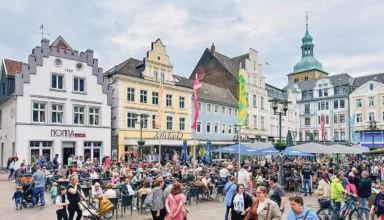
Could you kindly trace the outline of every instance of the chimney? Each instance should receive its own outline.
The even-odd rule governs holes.
[[[214,43],[212,43],[211,50],[211,54],[214,55],[215,55],[215,47]]]

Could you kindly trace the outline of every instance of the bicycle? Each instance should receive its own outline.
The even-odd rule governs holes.
[[[350,220],[369,220],[369,209],[360,207],[356,202],[358,201],[358,197],[351,193],[345,192],[342,193],[347,196],[344,201],[345,203],[343,207],[339,210],[336,206],[333,205],[333,201],[321,199],[318,200],[320,207],[316,214],[317,214],[320,220],[344,220],[348,218]],[[364,216],[364,213],[366,213],[366,216]]]

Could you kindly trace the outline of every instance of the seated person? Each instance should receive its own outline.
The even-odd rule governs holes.
[[[121,184],[121,193],[124,195],[135,195],[136,188],[131,184],[132,180],[131,177],[127,177],[125,180],[125,182]]]
[[[111,173],[109,168],[106,168],[106,169],[103,175],[103,179],[111,179],[112,175],[112,173]]]
[[[113,185],[112,183],[108,183],[106,187],[106,191],[103,193],[103,197],[106,198],[116,198],[117,196],[116,192],[117,191],[113,190]]]
[[[202,177],[200,175],[194,183],[194,186],[201,188],[202,188],[204,194],[208,195],[209,194],[209,190],[208,186],[204,184],[202,180],[204,178]],[[207,197],[208,199],[208,196]]]
[[[111,179],[112,183],[114,184],[118,184],[120,182],[120,178],[118,173],[114,173],[112,178]]]
[[[86,169],[81,169],[80,172],[81,172],[80,175],[80,181],[83,185],[84,184],[88,182],[90,182],[90,175]]]
[[[143,182],[143,186],[142,188],[138,190],[139,208],[141,208],[141,203],[142,205],[141,199],[143,195],[145,195],[149,194],[152,190],[150,186],[150,182],[146,181]]]
[[[90,178],[93,179],[99,179],[99,176],[95,169],[92,169],[92,170],[90,174]]]
[[[91,193],[92,193],[91,195],[93,200],[96,204],[96,208],[98,208],[99,200],[97,199],[103,196],[103,192],[101,187],[99,183],[97,181],[92,188]]]

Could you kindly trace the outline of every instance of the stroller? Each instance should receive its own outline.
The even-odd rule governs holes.
[[[99,202],[100,202],[98,211],[97,208],[91,203],[90,202],[88,206],[87,203],[83,202],[79,203],[84,208],[83,213],[83,215],[84,219],[88,219],[97,220],[105,219],[109,220],[112,216],[107,216],[109,217],[105,216],[110,213],[110,211],[114,209],[115,208],[108,198],[98,198]]]
[[[32,175],[31,173],[21,169],[17,171],[17,178],[15,182],[16,182],[16,185],[18,185],[22,186],[31,182],[32,180]]]
[[[27,206],[32,204],[32,200],[33,184],[31,183],[27,183],[22,186],[22,200],[21,205],[25,208],[27,208]],[[38,195],[36,198],[36,202],[37,204],[40,199],[40,196]]]

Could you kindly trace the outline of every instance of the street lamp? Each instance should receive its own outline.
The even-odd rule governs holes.
[[[296,131],[292,131],[292,134],[294,138],[293,139],[296,145],[296,137],[298,132]]]
[[[272,99],[268,101],[271,103],[273,111],[274,111],[274,115],[278,115],[279,117],[279,142],[274,144],[275,149],[278,150],[279,150],[280,154],[279,165],[279,177],[278,181],[280,185],[282,185],[283,179],[283,171],[282,173],[283,159],[284,155],[282,151],[287,147],[286,143],[282,143],[282,134],[281,117],[287,115],[288,105],[288,104],[292,103],[291,101],[283,100],[275,98]],[[282,109],[280,110],[278,110],[279,104],[282,104]]]
[[[146,114],[140,114],[140,116],[137,115],[139,114],[134,114],[135,119],[136,123],[136,124],[140,124],[140,140],[137,142],[139,146],[140,150],[140,157],[142,161],[143,159],[142,150],[143,146],[145,143],[145,141],[143,141],[142,136],[142,130],[144,125],[144,121],[147,128],[148,124],[147,126],[148,117],[150,117]],[[140,118],[138,123],[137,121],[139,116],[139,118]]]
[[[377,128],[377,124],[376,126],[377,122],[374,120],[370,120],[369,123],[369,127],[371,131],[372,137],[372,147],[374,147],[374,135],[373,131]]]

